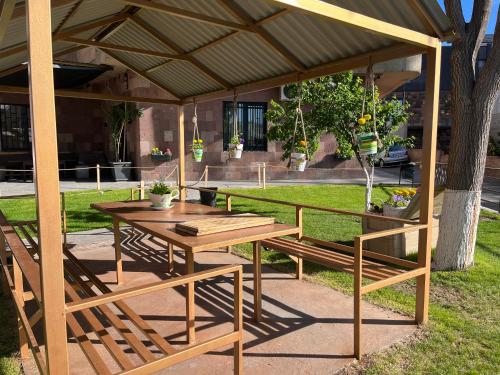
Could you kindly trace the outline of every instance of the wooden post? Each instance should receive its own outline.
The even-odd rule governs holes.
[[[7,268],[7,262],[6,245],[4,236],[2,232],[0,230],[0,258],[1,264]],[[9,299],[11,296],[11,292],[8,283],[6,275],[4,275],[3,268],[0,272],[2,276],[2,290],[4,297],[4,298]]]
[[[432,224],[434,189],[437,135],[439,108],[440,72],[441,62],[441,46],[434,48],[429,48],[427,54],[427,71],[424,116],[423,153],[422,165],[420,212],[420,224],[427,224],[427,228],[419,230],[418,262],[420,266],[426,268],[426,273],[417,277],[416,296],[416,322],[420,324],[426,323],[428,319],[429,291],[430,283],[431,252],[432,238]]]
[[[179,151],[178,174],[178,182],[180,190],[180,194],[179,197],[180,201],[185,201],[186,197],[186,189],[184,186],[186,185],[185,176],[185,152],[184,129],[184,106],[180,105],[178,108],[178,147]]]
[[[240,270],[234,273],[234,289],[235,293],[234,298],[234,330],[242,333],[243,329],[243,273],[241,268]],[[234,343],[234,374],[243,374],[243,336],[238,341]]]
[[[260,163],[257,164],[258,170],[258,185],[260,189],[262,187],[261,180],[261,168],[262,164]]]
[[[263,189],[266,189],[266,164],[264,161],[262,168],[262,177],[263,185]]]
[[[30,0],[26,2],[27,19],[27,32],[29,55],[29,74],[31,125],[33,139],[34,173],[38,218],[38,230],[40,259],[42,300],[44,315],[44,327],[47,373],[60,375],[69,374],[65,304],[63,258],[61,235],[61,219],[58,162],[57,136],[54,91],[52,47],[51,0]]]
[[[231,197],[230,195],[226,195],[226,209],[227,211],[231,211],[232,210],[232,206]]]
[[[253,282],[254,286],[254,319],[257,323],[261,321],[262,300],[261,275],[261,242],[256,240],[253,244],[253,258],[254,278]]]
[[[96,166],[96,172],[97,186],[97,190],[100,191],[101,189],[101,183],[100,170],[100,166],[98,163]]]
[[[139,198],[140,200],[144,200],[145,198],[145,184],[144,180],[141,180],[140,183],[139,194]]]
[[[359,360],[362,355],[361,342],[361,329],[362,325],[361,306],[362,292],[361,294],[362,282],[362,242],[360,238],[356,236],[355,240],[354,257],[354,316],[353,320],[354,324],[354,353],[355,357]]]
[[[208,165],[205,166],[204,177],[204,185],[206,189],[208,186]]]
[[[121,284],[123,281],[123,270],[121,250],[121,242],[120,223],[119,219],[115,218],[113,219],[114,239],[115,254],[116,272],[116,278],[117,284]]]
[[[300,232],[296,235],[296,239],[301,240],[303,233],[303,208],[300,206],[296,206],[296,226],[300,228]],[[297,257],[296,268],[296,277],[298,280],[302,280],[303,276],[303,259],[299,257]]]
[[[13,261],[13,275],[14,291],[22,304],[21,308],[25,307],[24,306],[24,296],[23,275],[18,263],[14,257],[12,257]],[[20,355],[21,359],[28,359],[30,356],[29,351],[28,340],[23,326],[20,318],[18,314],[18,327],[20,347]]]
[[[171,273],[174,271],[174,258],[173,245],[172,243],[168,243],[168,272]]]
[[[187,340],[189,344],[194,344],[196,339],[195,336],[195,314],[194,291],[194,284],[195,283],[191,282],[186,285],[186,322],[187,336]],[[190,251],[186,251],[185,256],[186,274],[188,275],[194,273],[194,254]]]

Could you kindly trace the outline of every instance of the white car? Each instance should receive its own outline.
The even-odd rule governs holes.
[[[382,167],[389,164],[395,164],[404,163],[408,161],[408,155],[407,150],[405,147],[398,145],[390,146],[388,150],[378,153],[376,157],[376,164]]]

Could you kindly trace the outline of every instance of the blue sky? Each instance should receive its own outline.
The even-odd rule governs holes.
[[[494,33],[495,24],[498,11],[499,3],[500,5],[500,0],[494,0],[493,3],[493,8],[489,21],[487,31],[488,35]],[[466,19],[467,22],[470,18],[472,11],[473,4],[474,0],[462,0],[462,4],[464,13],[464,16]],[[438,0],[439,3],[444,10],[444,0]]]

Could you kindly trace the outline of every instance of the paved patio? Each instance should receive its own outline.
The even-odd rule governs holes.
[[[244,264],[244,280],[244,367],[247,374],[331,374],[353,361],[353,305],[352,298],[324,286],[305,281],[295,280],[292,275],[278,272],[268,267],[263,266],[263,321],[257,325],[252,319],[252,267],[249,261],[223,251],[213,251],[195,255],[196,271],[224,264]],[[182,287],[126,300],[153,328],[175,345],[185,345],[185,303]],[[125,287],[135,286],[171,277],[166,271],[166,252],[164,244],[157,240],[126,229],[123,244]],[[231,329],[232,299],[233,293],[230,277],[213,279],[196,285],[196,328],[198,340],[215,336]],[[363,339],[365,352],[378,351],[412,334],[417,329],[412,319],[365,303],[363,307],[364,314]],[[101,230],[69,235],[68,242],[74,245],[72,252],[112,288],[116,289],[115,284],[113,238],[111,231]],[[160,374],[232,374],[232,349],[228,348],[221,351],[213,352],[160,372]],[[92,373],[87,361],[76,343],[72,342],[70,346],[72,372],[80,375]],[[175,253],[175,273],[182,273],[185,266],[181,251]]]

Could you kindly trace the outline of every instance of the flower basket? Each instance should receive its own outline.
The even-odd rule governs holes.
[[[360,133],[357,138],[359,146],[359,150],[361,155],[372,155],[377,154],[378,150],[377,141],[376,137],[374,133]]]
[[[160,161],[162,162],[167,161],[171,161],[172,159],[172,155],[170,154],[151,154],[151,159],[154,161]]]
[[[307,162],[306,154],[304,153],[292,153],[291,156],[291,163],[290,168],[295,171],[304,172]]]
[[[229,144],[228,147],[229,157],[233,159],[241,159],[243,148],[243,144],[239,143],[240,144]]]
[[[193,160],[194,158],[195,162],[201,162],[203,157],[203,149],[201,148],[191,150],[193,151],[192,156],[193,154]]]

